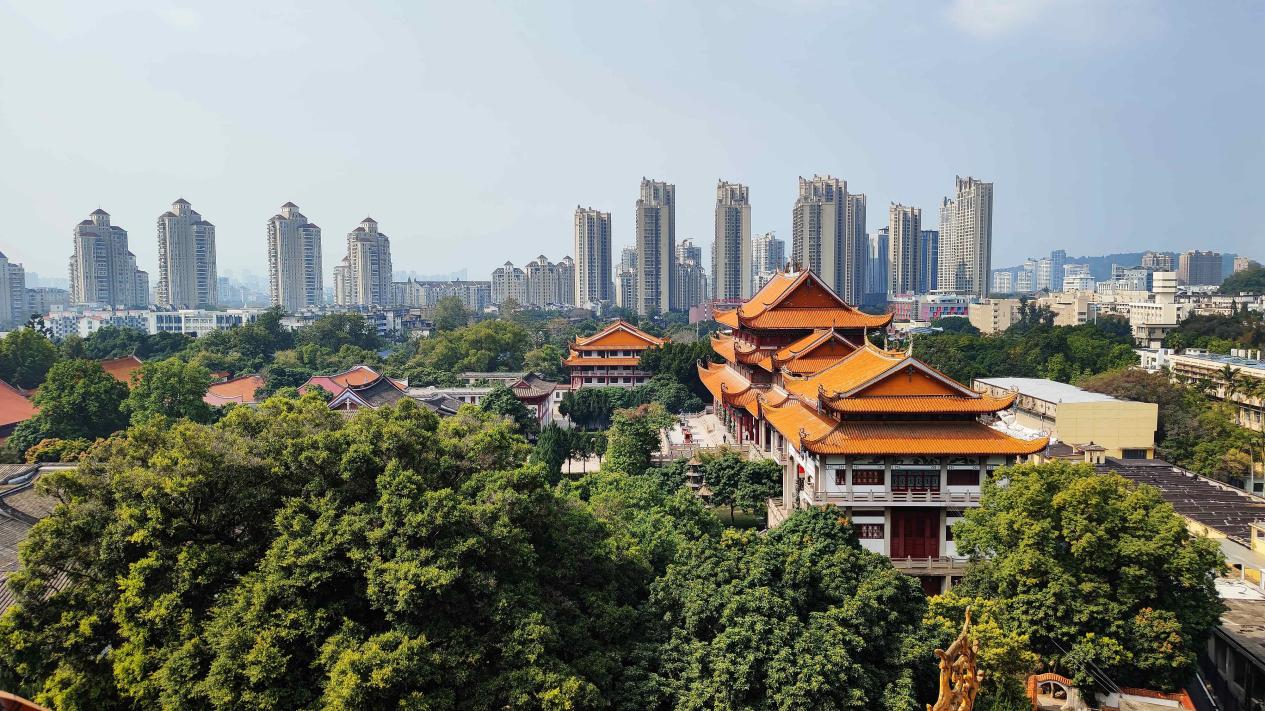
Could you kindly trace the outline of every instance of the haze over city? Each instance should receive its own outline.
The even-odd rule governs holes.
[[[885,225],[887,202],[919,206],[931,215],[959,173],[995,183],[994,266],[1062,247],[1072,255],[1149,249],[1247,251],[1262,238],[1255,172],[1265,154],[1259,123],[1265,56],[1256,36],[1262,5],[1225,5],[1214,18],[1185,3],[958,2],[878,8],[861,3],[631,3],[612,8],[574,2],[543,5],[332,3],[182,5],[138,3],[5,2],[0,30],[0,210],[6,216],[0,246],[42,276],[64,277],[72,227],[99,206],[129,231],[139,267],[154,268],[154,219],[181,196],[217,226],[221,273],[266,272],[265,222],[290,199],[326,231],[326,269],[341,254],[341,238],[368,213],[392,236],[396,269],[438,274],[463,269],[482,279],[500,262],[571,253],[571,215],[577,203],[612,212],[614,249],[633,243],[633,205],[642,175],[677,185],[677,236],[710,244],[716,180],[727,179],[750,185],[753,229],[788,237],[797,176],[830,173],[870,199],[869,230]]]

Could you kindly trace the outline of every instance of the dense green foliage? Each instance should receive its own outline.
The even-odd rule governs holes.
[[[42,383],[48,371],[57,360],[57,349],[47,337],[33,329],[21,328],[7,334],[0,342],[0,380],[21,388],[33,388]]]
[[[671,414],[694,413],[703,411],[703,401],[679,382],[666,375],[657,375],[645,384],[633,387],[586,387],[564,393],[559,406],[560,413],[570,418],[576,426],[587,429],[603,429],[610,426],[615,411],[652,403],[657,404]]]
[[[968,318],[959,316],[952,316],[933,320],[930,324],[933,328],[937,328],[946,333],[953,333],[969,335],[981,335],[979,329],[972,325]]]
[[[156,415],[174,419],[187,418],[197,422],[208,422],[212,414],[211,407],[202,400],[213,380],[206,368],[174,358],[144,363],[136,375],[136,381],[122,407],[130,416],[134,423],[147,416]]]
[[[1149,373],[1135,368],[1106,372],[1080,382],[1085,389],[1135,401],[1156,403],[1158,407],[1158,455],[1165,460],[1212,478],[1240,483],[1249,471],[1252,447],[1258,447],[1259,434],[1237,425],[1233,406],[1218,402],[1205,394],[1209,387],[1199,387],[1172,381],[1166,372]]]
[[[1243,293],[1258,294],[1265,294],[1265,267],[1257,265],[1245,270],[1233,273],[1224,280],[1220,287],[1220,293],[1230,295],[1238,295]]]
[[[973,558],[961,592],[997,600],[1016,632],[1027,635],[1032,650],[1083,688],[1100,689],[1095,668],[1122,685],[1169,690],[1179,687],[1193,670],[1196,656],[1223,610],[1212,581],[1223,565],[1219,548],[1210,540],[1190,537],[1182,518],[1150,487],[1138,486],[1117,475],[1098,475],[1090,465],[1050,464],[1007,467],[983,486],[981,508],[967,510],[964,519],[953,528],[957,549]]]
[[[513,424],[517,433],[525,437],[533,438],[539,432],[539,423],[536,417],[527,407],[524,403],[515,396],[512,390],[502,383],[496,383],[491,390],[480,402],[479,406],[481,410],[510,420]]]
[[[1040,313],[1018,324],[1002,334],[989,336],[947,332],[914,338],[914,354],[957,380],[969,384],[974,378],[1007,376],[1047,378],[1064,382],[1137,363],[1131,335],[1112,320],[1104,319],[1098,323],[1075,326],[1050,326]]]
[[[453,330],[441,332],[435,337],[413,341],[406,351],[396,357],[396,362],[403,358],[403,363],[395,370],[412,384],[420,385],[452,383],[436,382],[438,374],[454,375],[464,372],[497,372],[517,371],[523,368],[526,352],[531,348],[531,339],[527,330],[512,321],[488,320]]]
[[[313,397],[268,399],[260,408],[234,408],[214,425],[148,419],[91,449],[77,470],[47,474],[40,485],[66,502],[33,529],[12,584],[18,602],[0,620],[0,676],[21,693],[58,709],[205,708],[651,709],[732,707],[913,710],[915,677],[934,669],[919,631],[925,603],[916,583],[859,546],[846,521],[826,511],[803,512],[770,536],[726,533],[696,497],[652,478],[610,471],[551,487],[539,468],[522,466],[527,447],[505,421],[469,407],[443,421],[409,401],[345,419]]]
[[[649,470],[653,453],[660,449],[662,430],[671,424],[671,418],[662,407],[656,404],[651,404],[616,412],[613,423],[608,433],[608,441],[603,470],[641,476]]]
[[[98,360],[116,358],[133,355],[143,360],[167,358],[176,355],[189,346],[193,339],[186,335],[166,332],[150,335],[136,329],[114,326],[106,326],[81,339],[77,336],[68,337],[63,342],[63,350],[74,349],[82,349],[76,356],[67,353],[67,357],[75,357]]]
[[[7,445],[21,452],[46,439],[94,439],[107,436],[127,425],[127,415],[123,410],[123,405],[129,394],[128,387],[104,371],[97,361],[65,360],[53,365],[33,401],[40,410],[34,417],[18,425]]]
[[[1164,342],[1165,347],[1181,350],[1187,348],[1200,348],[1219,353],[1227,353],[1236,348],[1265,348],[1265,315],[1254,311],[1227,316],[1221,315],[1191,315],[1181,322],[1178,328],[1167,335]]]
[[[782,486],[782,467],[770,459],[749,459],[739,451],[726,449],[718,453],[706,452],[699,456],[699,470],[703,476],[703,482],[710,493],[707,499],[710,505],[729,508],[730,524],[734,523],[736,510],[756,514],[761,517],[766,513],[766,500],[779,494]],[[675,488],[684,484],[688,463],[683,458],[647,473],[661,481],[665,486]]]
[[[709,339],[700,339],[690,342],[669,342],[660,347],[649,349],[642,353],[640,364],[643,369],[657,376],[666,376],[686,387],[700,399],[708,400],[711,396],[698,377],[697,364],[701,361],[721,362],[719,358],[712,350]]]

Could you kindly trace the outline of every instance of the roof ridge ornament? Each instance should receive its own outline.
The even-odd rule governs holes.
[[[935,654],[939,659],[939,693],[936,703],[927,705],[927,711],[973,711],[975,699],[978,694],[983,677],[983,673],[977,670],[976,661],[978,653],[978,642],[970,639],[971,619],[971,611],[969,605],[966,610],[964,622],[959,635],[947,650],[936,649]]]

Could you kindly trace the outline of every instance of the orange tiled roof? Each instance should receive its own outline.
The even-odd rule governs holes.
[[[802,271],[795,274],[778,273],[752,298],[735,309],[717,313],[714,320],[733,328],[746,327],[776,329],[829,328],[833,327],[857,329],[885,327],[892,319],[892,314],[873,315],[862,312],[840,299],[829,287],[810,271]]]
[[[665,339],[659,339],[621,319],[613,322],[592,336],[586,337],[577,337],[572,346],[576,350],[605,347],[618,348],[645,348],[661,346],[665,343]]]
[[[819,389],[830,393],[847,392],[892,370],[905,360],[904,354],[897,354],[881,350],[869,344],[840,359],[833,365],[808,378],[786,378],[786,389],[795,394],[810,400],[816,400]]]
[[[252,374],[213,384],[209,388],[203,400],[210,405],[219,406],[231,403],[244,404],[251,404],[256,402],[256,392],[266,384],[261,376]]]
[[[773,365],[798,375],[814,374],[828,367],[860,347],[833,329],[820,329],[778,350],[773,357]]]
[[[572,351],[568,358],[562,362],[567,366],[583,366],[587,365],[602,366],[638,366],[640,363],[640,358],[636,357],[614,357],[586,356]]]
[[[751,383],[741,374],[724,364],[716,364],[708,363],[698,365],[699,378],[716,399],[731,402],[728,398],[743,394],[751,389]]]
[[[888,454],[911,455],[1029,455],[1044,450],[1049,439],[1020,440],[974,420],[968,421],[862,422],[843,422],[826,434],[819,436],[811,434],[804,438],[804,446],[815,454],[869,455]]]
[[[0,426],[15,425],[31,418],[38,413],[38,408],[16,388],[3,381],[0,381]]]
[[[735,341],[731,335],[720,333],[713,333],[710,340],[713,351],[723,359],[730,362],[737,362],[736,349]]]
[[[824,405],[831,410],[843,414],[875,414],[898,413],[924,414],[943,413],[982,414],[995,412],[1011,407],[1018,393],[1003,397],[974,397],[941,395],[923,396],[864,396],[842,397],[824,396],[822,400]]]
[[[823,437],[833,430],[837,423],[832,419],[794,398],[788,398],[779,405],[775,406],[767,402],[761,409],[761,413],[767,421],[785,437],[798,447],[803,439],[811,439]]]
[[[378,378],[379,374],[369,366],[357,365],[343,372],[328,376],[320,375],[310,377],[299,389],[300,393],[305,393],[312,387],[321,387],[336,396],[349,387],[357,387],[372,382]],[[403,386],[403,382],[397,381],[397,385]]]
[[[117,380],[131,386],[133,374],[137,372],[142,366],[142,361],[134,355],[130,355],[119,358],[99,360],[99,362],[102,368],[109,374]]]
[[[763,408],[769,406],[776,407],[785,403],[790,398],[789,394],[776,388],[760,391],[754,391],[759,396],[743,405],[753,417],[759,417]]]

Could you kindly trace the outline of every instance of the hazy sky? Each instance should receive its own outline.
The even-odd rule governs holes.
[[[633,207],[641,176],[670,180],[678,186],[677,236],[711,243],[715,183],[720,178],[749,183],[755,231],[774,230],[788,241],[797,176],[830,172],[869,197],[869,229],[885,226],[889,201],[920,206],[930,227],[957,173],[995,182],[994,265],[1062,247],[1074,254],[1153,249],[1213,248],[1265,257],[1261,169],[1265,146],[1265,3],[996,0],[878,3],[865,0],[586,2],[204,2],[195,4],[0,0],[0,250],[44,276],[65,276],[73,226],[99,205],[127,230],[139,263],[156,280],[155,218],[181,195],[217,227],[219,271],[266,273],[265,222],[288,199],[323,228],[326,279],[343,252],[345,235],[368,213],[391,236],[395,269],[432,273],[465,268],[477,279],[508,258],[519,265],[542,253],[554,260],[572,252],[572,212],[578,203],[613,212],[615,252],[633,238]]]

